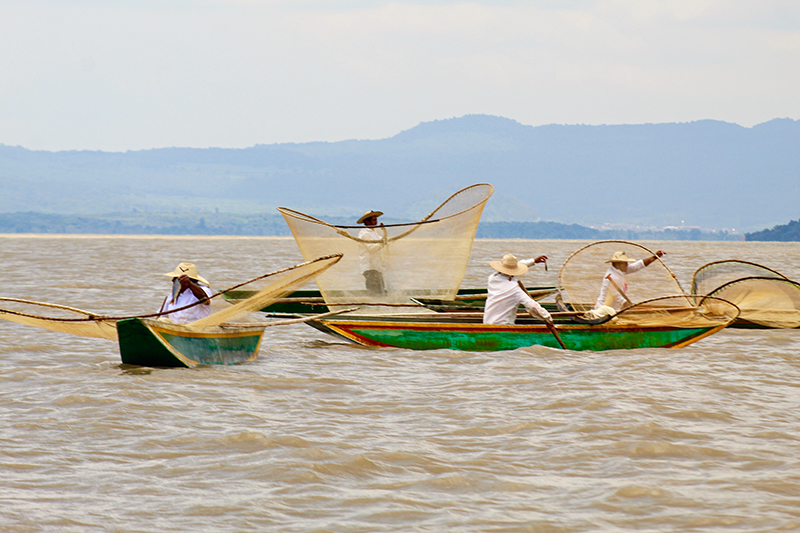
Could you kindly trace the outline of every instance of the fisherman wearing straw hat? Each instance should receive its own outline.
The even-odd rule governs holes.
[[[514,324],[519,306],[521,303],[532,316],[537,316],[548,322],[552,322],[551,316],[545,309],[526,293],[515,278],[524,274],[530,269],[526,263],[546,262],[546,256],[540,256],[533,260],[519,261],[513,254],[506,254],[501,261],[490,261],[489,265],[497,271],[488,277],[488,293],[484,311],[483,324]]]
[[[628,257],[624,251],[615,252],[611,258],[605,262],[610,263],[602,282],[600,293],[596,302],[594,310],[602,310],[606,313],[617,312],[627,305],[631,306],[625,294],[628,289],[626,278],[626,274],[632,274],[648,266],[658,258],[664,255],[663,251],[659,250],[653,255],[641,260],[635,260]]]
[[[209,299],[212,295],[209,282],[198,274],[197,268],[193,263],[181,262],[173,271],[163,275],[172,279],[173,285],[173,292],[166,297],[159,312],[167,312],[197,303],[192,307],[164,315],[168,319],[175,323],[184,324],[207,317],[211,314],[211,303]]]
[[[365,280],[367,292],[373,295],[382,295],[386,293],[386,288],[383,274],[385,267],[384,248],[387,243],[387,236],[386,229],[381,225],[383,236],[379,235],[375,229],[378,225],[378,217],[384,214],[380,211],[371,210],[366,212],[358,219],[357,224],[364,224],[365,228],[361,229],[358,235],[358,240],[367,242],[361,242],[361,248],[359,252],[360,267]]]

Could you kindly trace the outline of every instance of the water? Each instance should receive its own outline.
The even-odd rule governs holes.
[[[382,532],[387,531],[771,531],[800,529],[800,330],[726,330],[679,350],[655,349],[591,353],[535,348],[495,353],[367,349],[345,344],[303,325],[269,328],[257,361],[240,366],[173,369],[121,367],[116,343],[66,335],[0,321],[0,530],[13,532],[310,531]],[[192,260],[217,289],[302,260],[292,240],[273,238],[209,238],[0,236],[2,295],[65,304],[98,312],[132,314],[154,311],[171,287],[161,275],[183,260]],[[643,244],[666,251],[665,261],[687,288],[694,270],[708,261],[734,258],[755,261],[800,280],[800,245],[794,243],[664,242]],[[538,266],[524,279],[531,284],[555,284],[559,265],[584,242],[558,241],[477,241],[464,286],[482,286],[489,271],[485,263],[509,251],[524,258],[545,253],[551,258],[548,273]]]

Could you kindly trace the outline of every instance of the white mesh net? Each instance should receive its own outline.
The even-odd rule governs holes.
[[[372,304],[360,307],[360,313],[387,312],[432,312],[413,303],[411,298],[431,298],[451,300],[455,297],[464,275],[482,210],[494,190],[489,184],[477,184],[458,191],[422,220],[416,223],[374,226],[372,230],[357,226],[334,226],[308,215],[286,208],[278,208],[286,220],[304,258],[337,253],[344,254],[339,264],[316,277],[316,282],[326,303],[332,305]],[[374,304],[388,304],[378,308]]]
[[[292,292],[299,287],[311,281],[313,277],[323,272],[338,262],[342,256],[338,254],[318,258],[247,282],[221,292],[224,293],[230,290],[241,290],[258,291],[246,299],[213,313],[208,317],[189,323],[188,328],[199,328],[215,326],[237,320],[253,312],[260,310]]]
[[[732,281],[749,277],[758,277],[788,279],[785,276],[767,267],[751,262],[736,260],[725,260],[708,263],[695,271],[692,281],[692,294],[699,295],[707,295],[723,285]]]
[[[691,304],[684,295],[675,296],[652,299],[637,303],[631,307],[625,309],[612,319],[613,325],[626,325],[646,327],[651,326],[687,328],[724,327],[732,323],[739,315],[739,310],[736,305],[722,299],[711,297],[704,298],[697,304]]]
[[[641,245],[632,242],[612,240],[593,243],[582,248],[575,252],[566,260],[559,273],[559,288],[562,299],[577,311],[587,311],[593,309],[600,296],[602,284],[610,265],[609,261],[616,252],[625,252],[627,257],[637,260],[655,256],[653,252]],[[682,301],[680,306],[691,306],[692,303],[681,287],[675,276],[659,258],[647,266],[625,276],[625,283],[619,287],[629,301],[617,309],[644,301],[667,296],[678,296]],[[617,289],[607,284],[606,292],[615,298],[619,295]]]
[[[729,282],[715,289],[710,295],[718,298],[722,298],[737,305],[741,311],[741,318],[758,325],[771,328],[800,328],[800,284],[787,279],[771,277],[748,277]]]
[[[117,340],[117,335],[115,323],[117,319],[62,305],[11,298],[0,298],[0,318],[22,324],[80,336],[99,338],[110,340]]]
[[[208,317],[184,326],[197,330],[216,327],[224,322],[228,323],[269,305],[308,282],[316,275],[333,265],[342,257],[338,254],[333,254],[261,276],[222,291],[212,296],[212,302],[222,301],[221,294],[236,289],[244,289],[257,292],[251,297],[232,306],[221,304],[221,309]],[[116,321],[126,318],[136,318],[155,317],[159,313],[131,316],[107,316],[63,305],[9,298],[0,298],[0,318],[27,325],[80,336],[117,340]],[[161,315],[167,320],[168,315]]]

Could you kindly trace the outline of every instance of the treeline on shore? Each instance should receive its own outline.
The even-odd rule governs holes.
[[[787,224],[783,225],[778,225],[773,228],[751,233],[746,233],[745,237],[747,241],[800,241],[800,219],[795,221],[791,221]]]
[[[0,213],[0,233],[81,234],[174,235],[287,236],[292,234],[282,216],[270,214],[180,213],[159,213],[134,211],[129,213],[101,215],[69,215],[28,212],[24,213]],[[563,239],[590,240],[617,239],[634,240],[741,240],[741,235],[727,232],[707,232],[696,229],[634,230],[601,230],[578,225],[553,222],[485,222],[479,223],[476,238]],[[327,221],[334,224],[353,225],[352,220],[331,219]]]

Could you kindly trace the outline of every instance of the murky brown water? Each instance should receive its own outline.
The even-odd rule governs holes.
[[[655,349],[593,353],[534,348],[496,353],[367,349],[346,345],[303,325],[269,328],[258,360],[246,365],[192,369],[121,369],[116,343],[70,336],[0,321],[0,531],[152,532],[157,531],[489,531],[771,531],[800,529],[800,331],[726,330],[681,350]],[[170,287],[161,276],[182,260],[193,260],[217,289],[301,261],[292,239],[69,237],[0,236],[0,295],[53,302],[111,314],[152,312]],[[725,242],[643,243],[668,251],[665,261],[686,288],[695,269],[708,261],[735,258],[759,262],[800,280],[800,244]],[[464,286],[482,286],[489,271],[484,263],[509,251],[521,256],[549,254],[551,267],[525,276],[528,283],[554,284],[560,264],[582,241],[477,241]]]

